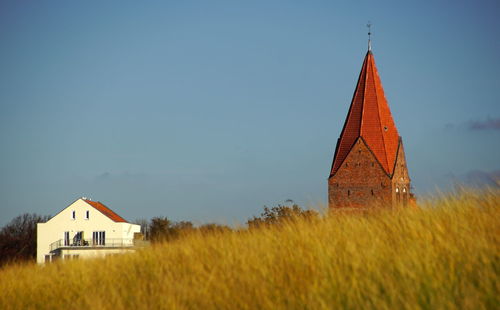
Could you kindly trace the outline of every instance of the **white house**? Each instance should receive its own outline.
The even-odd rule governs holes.
[[[140,225],[131,224],[100,202],[93,201],[85,198],[80,198],[65,208],[45,223],[37,223],[37,262],[42,264],[57,259],[67,259],[93,257],[134,251],[137,245],[134,239],[134,233],[140,233]]]

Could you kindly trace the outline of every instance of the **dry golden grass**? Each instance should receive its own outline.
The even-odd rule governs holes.
[[[500,191],[489,190],[482,192],[463,192],[421,204],[421,209],[385,210],[366,215],[334,215],[313,223],[304,221],[270,228],[208,236],[194,234],[172,243],[156,246],[137,253],[92,260],[69,261],[41,267],[31,264],[10,266],[0,271],[0,309],[285,309],[499,309],[499,245]]]

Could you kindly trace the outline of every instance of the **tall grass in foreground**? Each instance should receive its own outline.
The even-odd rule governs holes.
[[[337,214],[314,222],[300,221],[276,227],[206,236],[193,234],[175,242],[155,246],[137,253],[92,260],[71,261],[39,267],[32,264],[10,266],[0,271],[0,309],[21,309],[30,308],[53,309],[333,309],[341,308],[371,309],[494,309],[499,307],[499,244],[500,192],[491,190],[487,192],[470,192],[442,198],[422,205],[420,209],[384,210],[365,215]]]

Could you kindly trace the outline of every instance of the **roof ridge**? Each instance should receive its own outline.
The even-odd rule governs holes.
[[[87,199],[81,199],[83,200],[88,204],[92,206],[92,207],[100,212],[107,217],[115,222],[128,222],[122,217],[105,205],[99,201],[94,201]]]
[[[374,94],[376,98],[377,106],[377,115],[378,113],[380,123],[378,124],[381,126],[378,126],[380,130],[381,136],[383,141],[382,145],[385,157],[385,162],[387,165],[388,170],[389,168],[389,173],[391,172],[391,168],[387,157],[386,143],[384,134],[384,130],[380,111],[380,107],[378,99],[377,88],[375,77],[375,72],[378,76],[378,71],[376,67],[374,58],[372,53],[371,53],[373,58],[372,63],[373,61],[374,68],[372,68],[371,72],[373,81],[374,79],[374,84],[375,90]]]

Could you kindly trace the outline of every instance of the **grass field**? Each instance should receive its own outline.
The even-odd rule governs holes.
[[[136,253],[102,259],[69,261],[41,267],[31,264],[12,265],[0,270],[0,309],[277,309],[499,309],[500,235],[500,192],[496,190],[480,192],[462,192],[421,203],[420,209],[384,210],[367,214],[337,214],[312,222],[300,221],[275,227],[205,236],[193,234],[177,241],[152,247]]]

